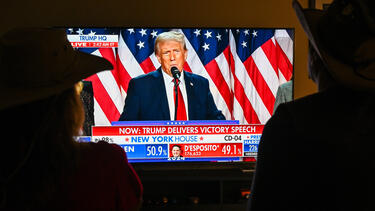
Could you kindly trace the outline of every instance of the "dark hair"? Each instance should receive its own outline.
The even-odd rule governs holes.
[[[181,146],[179,145],[173,145],[172,148],[177,147],[181,150]]]
[[[2,171],[0,176],[2,184],[0,193],[1,209],[24,210],[34,210],[43,208],[50,203],[58,189],[61,178],[70,174],[74,171],[77,166],[78,159],[77,148],[78,144],[72,138],[78,134],[83,122],[83,111],[82,104],[74,86],[66,91],[44,99],[0,111],[0,116],[4,123],[1,134],[7,134],[3,138],[0,153],[7,158],[0,161]]]

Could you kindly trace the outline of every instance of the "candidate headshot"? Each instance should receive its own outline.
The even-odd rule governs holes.
[[[128,86],[127,95],[124,108],[119,120],[121,121],[150,120],[224,120],[225,118],[221,111],[217,109],[209,88],[209,83],[207,79],[198,75],[184,70],[184,65],[188,55],[188,51],[186,47],[185,38],[182,33],[175,31],[170,31],[159,34],[155,41],[154,49],[156,57],[161,66],[156,70],[149,73],[131,79]],[[177,72],[174,76],[172,73],[173,69]]]
[[[179,157],[183,157],[182,155],[182,151],[180,146],[178,145],[174,145],[172,148],[172,153],[171,157],[177,158]]]

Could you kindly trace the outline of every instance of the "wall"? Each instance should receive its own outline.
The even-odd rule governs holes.
[[[0,20],[1,26],[0,33],[15,26],[118,26],[151,27],[155,26],[166,27],[253,27],[288,27],[295,28],[295,98],[301,97],[316,91],[316,87],[307,77],[307,39],[302,29],[299,24],[291,5],[293,0],[195,0],[183,1],[161,0],[157,1],[147,0],[109,0],[105,1],[101,0],[92,0],[88,1],[76,0],[55,1],[29,0],[22,0],[18,1],[9,1],[3,2],[0,11]],[[307,7],[307,0],[300,0],[303,7]]]

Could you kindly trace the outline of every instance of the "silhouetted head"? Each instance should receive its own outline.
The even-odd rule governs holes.
[[[303,9],[297,0],[293,2],[293,6],[296,12],[298,18],[310,41],[312,46],[322,60],[325,67],[336,81],[347,86],[357,89],[375,91],[375,1],[369,0],[335,0],[326,11],[313,9]]]

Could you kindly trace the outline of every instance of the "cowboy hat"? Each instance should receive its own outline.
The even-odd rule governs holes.
[[[4,109],[13,106],[42,99],[59,93],[71,87],[80,80],[85,78],[100,71],[113,69],[112,64],[103,58],[74,50],[67,39],[66,32],[60,29],[28,28],[12,29],[0,38],[0,70],[1,74],[0,81],[0,109]]]
[[[297,16],[312,45],[324,63],[330,73],[334,79],[342,84],[356,89],[363,90],[375,91],[375,3],[369,0],[334,0],[330,6],[326,11],[314,9],[303,9],[298,1],[294,0],[293,5]]]

